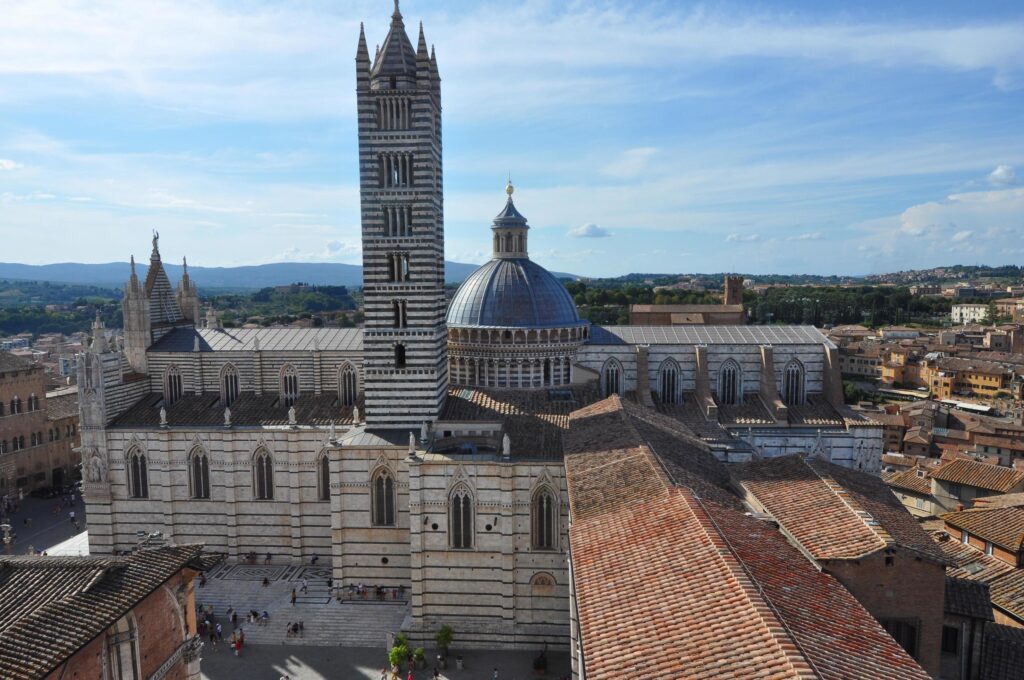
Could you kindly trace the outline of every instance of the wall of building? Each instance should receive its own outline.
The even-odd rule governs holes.
[[[918,625],[918,662],[934,677],[939,677],[942,624],[944,613],[945,571],[943,566],[923,559],[908,551],[894,549],[889,556],[881,552],[857,560],[829,561],[824,565],[877,620],[904,620]]]

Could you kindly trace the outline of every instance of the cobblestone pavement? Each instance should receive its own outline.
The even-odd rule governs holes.
[[[379,680],[381,671],[387,661],[384,649],[337,647],[304,647],[276,645],[247,645],[238,658],[223,646],[215,652],[204,646],[201,667],[203,680],[279,680],[286,675],[289,680]],[[464,652],[465,668],[461,671],[450,669],[441,672],[444,680],[492,680],[494,668],[497,667],[499,680],[529,680],[538,677],[532,669],[532,660],[536,653],[528,651],[499,651],[493,652],[473,650]],[[568,653],[549,653],[549,670],[544,677],[550,680],[559,680],[568,675],[570,670]],[[413,671],[413,680],[431,680],[433,667],[429,665],[426,669]],[[408,680],[408,670],[400,675],[401,680]]]
[[[11,546],[11,554],[25,554],[30,547],[39,550],[46,550],[82,532],[86,527],[86,510],[80,496],[76,496],[77,502],[72,506],[61,505],[60,499],[38,499],[27,496],[19,502],[20,510],[5,520],[10,522],[17,536]],[[68,513],[71,509],[75,511],[79,526],[77,530],[69,518]]]

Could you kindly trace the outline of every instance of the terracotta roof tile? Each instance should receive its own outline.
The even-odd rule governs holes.
[[[1012,552],[1019,552],[1024,541],[1024,507],[1000,507],[992,508],[980,507],[941,515],[942,519],[947,523],[957,528],[966,530],[970,533],[1000,546]]]
[[[139,602],[182,569],[194,563],[201,555],[202,545],[185,545],[142,550],[127,558],[21,557],[0,559],[0,676],[6,680],[26,680],[44,677],[60,663],[112,625]]]
[[[979,680],[1018,680],[1024,676],[1024,628],[998,624],[990,623],[985,626],[984,641]]]
[[[950,576],[946,576],[944,611],[953,614],[990,621],[994,620],[988,586],[986,583]]]
[[[916,467],[894,473],[883,479],[889,486],[908,491],[921,495],[929,496],[931,493],[931,488],[929,471]]]
[[[1024,471],[1015,470],[1011,468],[961,458],[949,462],[932,472],[932,476],[937,479],[953,483],[1005,493],[1024,481]]]

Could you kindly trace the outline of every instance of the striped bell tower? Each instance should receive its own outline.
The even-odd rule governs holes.
[[[365,320],[364,345],[365,412],[367,427],[383,429],[400,428],[418,431],[423,422],[438,419],[448,387],[444,246],[440,80],[433,49],[429,53],[421,24],[416,50],[410,42],[396,0],[389,31],[371,63],[362,25],[356,58]]]

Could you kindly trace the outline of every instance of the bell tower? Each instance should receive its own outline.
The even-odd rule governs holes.
[[[436,420],[442,410],[448,384],[445,314],[442,155],[440,82],[434,50],[429,53],[421,24],[416,49],[411,44],[396,0],[389,30],[372,63],[361,26],[356,61],[365,319],[364,344],[365,416],[369,428],[419,430],[423,422]]]

